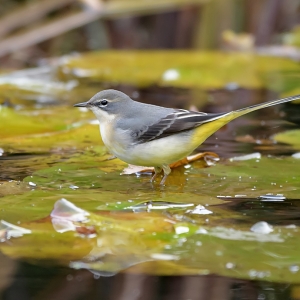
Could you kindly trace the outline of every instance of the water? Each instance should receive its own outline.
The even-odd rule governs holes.
[[[50,126],[53,134],[46,137],[42,135],[51,129],[40,128],[31,132],[41,134],[34,137],[18,136],[17,129],[11,131],[13,136],[2,141],[0,184],[1,205],[0,218],[8,222],[32,230],[33,234],[6,240],[1,246],[0,299],[192,299],[218,300],[267,299],[287,300],[300,298],[299,286],[300,280],[298,252],[300,240],[298,232],[299,220],[299,173],[296,160],[290,157],[297,150],[292,146],[274,143],[269,137],[273,134],[298,127],[284,120],[295,120],[297,107],[289,105],[264,110],[239,119],[229,124],[207,140],[199,150],[219,153],[221,160],[215,167],[203,168],[204,162],[196,162],[173,171],[165,187],[149,184],[150,175],[134,176],[119,175],[126,165],[117,160],[111,160],[100,140],[96,126],[76,131],[65,125],[92,119],[93,115],[77,111],[69,105],[59,107],[42,104],[39,110],[30,105],[22,108],[25,117],[37,111],[37,125],[47,115],[56,116],[58,120]],[[233,91],[220,90],[209,93],[213,100],[204,106],[203,110],[213,112],[227,111],[267,100],[265,91],[237,89]],[[71,221],[73,229],[64,234],[55,232],[49,216],[56,202],[63,197],[81,209],[90,212],[91,219],[84,223],[74,223],[69,212],[62,212],[63,224]],[[147,102],[154,103],[159,99],[166,99],[166,105],[187,108],[186,103],[193,104],[193,97],[186,97],[187,89],[139,89],[138,95]],[[251,232],[251,226],[260,221],[268,222],[275,232]],[[263,157],[239,162],[226,159],[259,151]],[[178,260],[148,260],[159,255],[178,258]],[[145,235],[134,238],[131,231],[139,228]],[[59,135],[54,135],[56,127],[68,129]],[[78,270],[70,267],[70,261],[83,268]],[[238,103],[233,106],[229,100],[238,99]],[[118,270],[115,276],[109,277],[114,271]],[[183,204],[195,205],[187,207]]]
[[[212,300],[237,300],[260,299],[268,300],[275,299],[286,300],[293,299],[297,299],[297,294],[298,286],[292,286],[288,284],[280,284],[257,281],[250,281],[240,280],[212,275],[204,276],[150,276],[143,274],[131,274],[129,273],[119,274],[114,277],[100,277],[85,270],[72,270],[53,265],[46,267],[39,266],[21,262],[15,262],[9,267],[15,269],[14,276],[11,280],[6,280],[2,289],[1,299],[55,299],[59,300],[68,299],[74,299],[78,300],[85,299],[124,300],[144,299],[171,300],[171,299]]]

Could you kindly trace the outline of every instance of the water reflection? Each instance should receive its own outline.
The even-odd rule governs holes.
[[[249,198],[223,198],[225,202],[219,206],[227,210],[231,210],[243,215],[243,219],[237,220],[232,222],[244,223],[248,223],[250,219],[252,222],[264,220],[274,225],[287,226],[292,224],[296,226],[300,226],[300,199],[287,199],[279,201],[277,199],[265,201],[265,199]]]
[[[247,281],[211,275],[207,276],[151,276],[144,274],[123,273],[112,277],[100,277],[86,270],[73,270],[53,265],[49,262],[42,265],[35,265],[19,261],[12,261],[7,257],[0,255],[1,274],[0,275],[0,291],[1,299],[6,300],[27,300],[31,299],[40,300],[84,300],[88,299],[119,300],[199,300],[252,300],[256,299],[273,300],[288,300],[297,299],[297,286],[291,286],[287,284],[280,284],[257,281]]]

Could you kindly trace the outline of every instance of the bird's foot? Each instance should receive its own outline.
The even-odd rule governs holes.
[[[162,169],[163,168],[155,167],[154,168],[155,172],[150,181],[152,183],[153,183],[158,174],[161,173]]]
[[[164,174],[164,175],[160,183],[160,185],[164,185],[166,180],[168,176],[171,172],[171,170],[169,166],[170,165],[163,165],[161,169],[161,167],[154,167],[155,171],[155,173],[152,177],[150,181],[152,184],[160,172],[163,170]]]
[[[169,165],[163,165],[162,168],[164,172],[164,175],[160,183],[160,185],[164,185],[166,180],[168,176],[171,172],[171,167],[170,169]]]

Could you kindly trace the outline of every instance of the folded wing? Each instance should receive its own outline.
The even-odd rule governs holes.
[[[136,141],[136,143],[142,143],[166,137],[170,135],[192,129],[199,126],[204,123],[210,122],[214,120],[218,119],[227,114],[228,113],[210,114],[199,112],[195,112],[179,109],[175,110],[155,123],[144,127],[139,130],[133,131],[132,136]]]

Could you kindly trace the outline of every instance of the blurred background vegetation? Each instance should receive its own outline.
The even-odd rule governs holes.
[[[58,56],[75,52],[83,52],[92,50],[109,49],[221,49],[229,51],[261,51],[268,54],[279,56],[287,56],[298,60],[299,54],[296,48],[300,43],[300,31],[298,25],[300,21],[300,0],[294,0],[157,0],[153,1],[125,0],[2,0],[0,15],[0,62],[3,68],[18,68],[37,65],[44,58]]]

